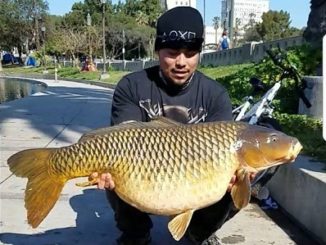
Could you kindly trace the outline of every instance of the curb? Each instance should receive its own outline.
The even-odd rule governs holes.
[[[321,244],[326,244],[326,214],[325,210],[326,204],[326,165],[306,156],[299,155],[295,163],[281,166],[274,176],[267,184],[272,196],[281,207],[282,211],[292,220]]]

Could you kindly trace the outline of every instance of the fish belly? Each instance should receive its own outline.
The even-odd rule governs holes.
[[[144,212],[161,215],[171,215],[180,213],[186,210],[194,209],[197,210],[211,205],[219,201],[225,194],[229,183],[238,165],[237,161],[234,157],[230,157],[229,164],[225,163],[209,169],[202,169],[201,173],[194,174],[189,172],[183,175],[177,172],[171,176],[167,175],[158,176],[152,175],[147,178],[140,178],[136,172],[134,176],[139,178],[121,177],[115,180],[116,185],[115,190],[119,197],[131,205]]]

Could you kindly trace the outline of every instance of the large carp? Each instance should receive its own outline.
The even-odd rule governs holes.
[[[89,175],[94,172],[104,173],[110,172],[115,183],[115,191],[123,200],[141,210],[152,214],[173,216],[168,227],[174,239],[179,240],[184,234],[188,226],[194,211],[208,206],[220,200],[226,192],[231,178],[235,173],[238,180],[232,188],[231,193],[235,206],[240,209],[248,204],[250,197],[250,189],[249,174],[273,166],[292,161],[296,158],[302,147],[297,139],[274,130],[241,122],[216,122],[191,125],[180,124],[165,118],[159,118],[148,123],[134,122],[96,130],[85,135],[75,144],[66,147],[56,148],[29,149],[16,153],[8,159],[9,168],[15,175],[28,178],[25,194],[25,206],[27,210],[28,223],[34,228],[38,226],[50,211],[56,202],[66,182],[70,179]]]

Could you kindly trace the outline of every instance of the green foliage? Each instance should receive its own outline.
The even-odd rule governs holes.
[[[156,0],[126,0],[126,2],[123,8],[123,12],[127,15],[132,17],[135,18],[137,23],[141,25],[147,25],[153,28],[155,27],[155,24],[158,17],[162,12],[161,6],[160,5],[160,1]]]
[[[314,119],[309,117],[305,115],[298,115],[282,114],[276,113],[275,116],[281,125],[284,132],[290,135],[297,137],[303,146],[303,153],[310,156],[317,158],[319,160],[326,162],[326,143],[322,137],[322,124],[321,120]]]
[[[52,62],[52,58],[50,56],[46,55],[45,54],[44,50],[39,50],[41,51],[37,51],[29,55],[29,56],[34,57],[36,58],[36,62],[38,66],[43,66],[43,67]],[[44,70],[44,68],[41,69]]]
[[[153,37],[155,33],[155,28],[154,28],[156,20],[162,11],[158,0],[129,0],[124,3],[120,1],[116,4],[111,4],[110,0],[105,6],[106,32],[106,45],[107,55],[113,59],[122,59],[123,44],[126,50],[124,58],[129,59],[149,56],[150,52],[152,49]],[[102,32],[102,5],[93,0],[86,0],[84,3],[80,2],[73,5],[72,10],[62,18],[61,27],[72,30],[78,30],[79,32],[85,30],[86,24],[86,17],[89,12],[92,20],[92,26],[97,27],[100,32]],[[98,56],[102,56],[102,49],[98,48],[92,51]],[[125,34],[125,38],[123,41],[123,30]],[[52,51],[58,50],[57,48],[53,48]]]
[[[228,76],[237,72],[242,69],[248,68],[249,67],[253,65],[251,64],[239,64],[237,65],[222,66],[214,67],[205,67],[201,66],[198,70],[205,74],[207,76],[214,79],[216,78],[218,80],[223,77]]]
[[[269,88],[274,85],[275,82],[279,80],[282,70],[275,65],[269,57],[265,57],[260,63],[246,67],[233,74],[217,78],[228,90],[234,104],[241,104],[244,97],[249,95],[253,92],[249,81],[251,77],[257,77]],[[303,46],[292,48],[286,53],[289,61],[298,68],[299,73],[303,75],[314,75],[316,70],[317,65],[321,63],[321,50],[315,50],[308,46],[304,45]],[[297,113],[298,104],[299,100],[298,95],[295,89],[295,83],[293,79],[284,79],[281,87],[274,102],[275,109],[279,112],[290,113]]]
[[[51,16],[47,14],[48,6],[46,0],[1,0],[0,9],[0,45],[2,49],[10,50],[14,47],[23,48],[23,44],[28,38],[30,49],[41,49],[45,45],[47,54],[58,56],[64,54],[68,57],[76,58],[79,56],[89,54],[91,45],[93,55],[102,57],[103,34],[102,36],[102,12],[104,13],[105,19],[105,30],[107,55],[111,58],[122,58],[122,54],[123,42],[126,51],[125,58],[129,59],[141,57],[153,57],[152,53],[155,33],[155,24],[158,17],[162,12],[159,0],[134,0],[120,1],[116,4],[112,4],[112,0],[103,5],[97,0],[87,0],[74,3],[70,12],[63,16]],[[91,24],[94,31],[92,36],[87,31],[89,27],[86,22],[88,13],[91,17]],[[41,28],[44,24],[46,28],[45,36],[43,40]],[[126,33],[124,41],[122,35],[123,29]],[[85,40],[85,35],[89,39],[95,37],[91,40]],[[44,23],[38,22],[41,18]],[[75,40],[79,40],[80,46]]]
[[[75,77],[75,75],[80,73],[80,69],[76,67],[63,67],[59,69],[58,70],[58,76],[60,77],[67,78],[71,77],[71,78]]]
[[[270,10],[262,15],[262,22],[257,24],[256,27],[257,31],[262,39],[262,40],[266,41],[280,39],[292,36],[298,35],[299,31],[298,29],[291,27],[290,26],[291,23],[290,18],[290,14],[287,12],[282,10],[280,11],[274,11]]]
[[[262,40],[267,41],[280,39],[289,37],[302,35],[302,30],[289,26],[291,25],[290,14],[286,12],[281,10],[282,11],[270,11],[263,13],[262,18],[262,23],[256,23],[252,17],[248,24],[244,27],[245,31],[245,34],[241,42],[259,41]]]
[[[311,46],[307,45],[303,45],[301,46],[297,46],[290,49],[288,53],[288,58],[290,62],[294,64],[303,75],[316,75],[316,68],[321,64],[322,60],[322,50],[318,48],[312,48]]]
[[[257,27],[255,26],[252,26],[248,27],[245,31],[245,32],[242,42],[246,42],[259,41],[262,39],[257,30]]]
[[[59,79],[62,78],[83,80],[90,81],[98,81],[100,77],[102,71],[98,70],[93,72],[86,72],[82,71],[77,67],[62,67],[57,69]],[[42,76],[44,71],[44,67],[37,67],[25,68],[21,66],[7,66],[3,68],[4,74],[9,75],[16,75],[23,76],[26,74],[37,77]],[[108,72],[110,77],[105,80],[101,82],[103,82],[111,84],[115,84],[125,75],[130,72],[124,71],[117,71],[109,68]],[[55,72],[55,67],[52,65],[47,67],[48,74],[53,76]]]
[[[43,0],[2,0],[0,6],[0,46],[5,49],[10,50],[14,47],[18,47],[20,53],[24,42],[28,39],[32,42],[33,38],[38,41],[40,39],[39,30],[33,32],[34,29],[37,22],[34,21],[35,17],[39,20],[40,18],[44,19],[46,12],[48,8],[47,2]]]

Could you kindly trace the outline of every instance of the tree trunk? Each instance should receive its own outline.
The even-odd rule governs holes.
[[[19,57],[18,61],[19,59],[19,64],[22,65],[23,65],[22,54],[22,46],[20,45],[18,45],[18,51]]]
[[[310,43],[315,46],[320,47],[322,46],[322,38],[326,33],[326,17],[325,13],[326,9],[326,0],[311,0],[311,10],[309,16],[306,30],[305,30],[303,35],[306,41]]]
[[[36,49],[38,50],[40,49],[40,45],[39,28],[39,19],[38,21],[39,16],[37,15],[36,8],[36,2],[37,1],[33,0],[33,4],[34,20],[34,27],[35,37],[35,41]]]
[[[76,57],[74,53],[72,53],[73,63],[73,67],[77,67],[78,69],[79,62],[78,57]]]
[[[325,16],[326,8],[326,0],[311,0],[311,11],[309,15],[307,26],[303,34],[304,39],[313,46],[317,48],[322,52],[322,39],[323,37],[326,33],[326,14]],[[318,66],[316,71],[318,76],[322,76],[323,72],[323,68],[322,61]]]
[[[2,63],[0,59],[0,72],[4,71],[3,70],[2,67]]]

